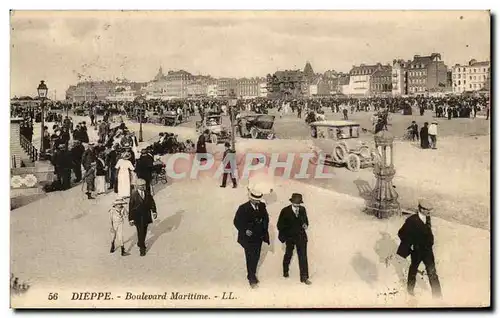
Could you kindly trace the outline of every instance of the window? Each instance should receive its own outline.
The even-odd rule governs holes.
[[[486,80],[486,75],[483,75],[483,79]]]
[[[466,81],[464,80],[463,84],[466,85]]]
[[[459,85],[461,85],[461,81],[459,79],[458,84]]]
[[[472,80],[472,76],[469,76],[469,79]]]
[[[476,68],[474,68],[474,73],[476,73]]]
[[[471,87],[469,88],[472,88],[472,84],[468,85]]]
[[[454,73],[452,77],[454,80],[456,77],[456,75]]]

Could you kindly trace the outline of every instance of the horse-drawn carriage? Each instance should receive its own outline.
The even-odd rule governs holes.
[[[204,117],[203,121],[196,121],[196,130],[199,135],[208,129],[210,135],[208,140],[212,143],[217,144],[226,142],[231,140],[231,132],[227,128],[222,126],[222,115],[213,113],[215,114],[208,114]]]
[[[275,139],[275,133],[273,128],[275,116],[262,114],[254,114],[250,115],[242,116],[239,121],[239,125],[240,133],[241,137],[245,138],[262,139]]]
[[[351,121],[322,121],[310,123],[311,135],[314,144],[313,149],[315,156],[311,159],[311,163],[316,164],[320,163],[324,164],[345,165],[350,171],[357,171],[361,168],[371,167],[377,159],[377,153],[367,145],[371,139],[372,135],[362,136],[362,129],[359,124]]]

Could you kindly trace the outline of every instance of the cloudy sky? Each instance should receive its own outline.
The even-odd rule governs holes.
[[[56,90],[58,99],[63,98],[68,85],[76,83],[81,75],[99,79],[125,78],[136,81],[147,81],[153,78],[161,64],[165,71],[183,69],[195,74],[209,74],[215,77],[243,77],[264,76],[277,70],[303,68],[308,59],[317,73],[328,70],[347,71],[355,64],[389,63],[395,58],[411,59],[415,54],[424,55],[439,51],[447,65],[462,64],[473,58],[480,60],[489,59],[490,47],[490,31],[488,12],[413,12],[409,11],[377,12],[222,12],[66,12],[38,12],[16,11],[11,14],[11,95],[34,95],[39,81],[43,78],[49,87],[51,98]]]

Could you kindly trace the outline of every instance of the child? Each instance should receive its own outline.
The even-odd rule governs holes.
[[[94,190],[95,192],[95,187],[96,167],[96,162],[92,162],[90,168],[86,171],[84,177],[82,178],[86,181],[82,184],[82,188],[84,187],[83,186],[87,185],[87,189],[86,193],[88,199],[94,199],[91,194]]]

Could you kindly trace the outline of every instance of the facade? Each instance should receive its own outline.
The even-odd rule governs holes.
[[[106,100],[111,101],[119,102],[122,101],[134,101],[135,98],[140,95],[140,91],[136,90],[133,89],[132,86],[128,85],[119,85],[115,88],[115,92],[107,97]]]
[[[381,70],[390,70],[390,66],[384,66],[380,63],[373,65],[368,65],[362,64],[359,66],[354,66],[349,73],[350,75],[349,90],[350,95],[359,96],[369,96],[371,93],[371,84],[372,76],[376,71]]]
[[[263,81],[259,83],[259,97],[263,98],[267,97],[268,93],[267,87],[267,83],[264,78]]]
[[[347,95],[349,94],[349,88],[350,78],[349,74],[347,74],[341,73],[338,78],[338,82],[337,87],[336,94],[340,94]]]
[[[483,90],[489,90],[490,82],[490,62],[488,61],[478,62],[474,60],[469,61],[468,65],[456,65],[452,67],[452,92],[456,94],[460,94],[465,92],[469,92]]]
[[[377,70],[372,74],[370,84],[370,96],[383,96],[392,95],[392,68],[388,66],[383,66],[382,68]]]
[[[413,60],[409,64],[407,69],[408,91],[409,94],[422,95],[434,92],[441,92],[445,90],[447,79],[447,67],[441,59],[441,55],[438,53],[432,53],[431,55],[425,56],[415,55]]]
[[[217,79],[217,97],[228,98],[230,97],[231,93],[237,94],[237,92],[238,80],[234,78],[219,78],[221,79]]]
[[[266,78],[267,84],[268,97],[273,98],[294,98],[301,97],[308,94],[309,88],[306,80],[303,75],[303,72],[299,70],[287,70],[283,71],[277,71],[272,75],[268,74]]]
[[[411,61],[405,61],[400,59],[393,61],[392,72],[392,95],[397,96],[408,95],[408,85],[407,76],[408,74],[407,69]]]
[[[209,97],[214,98],[218,96],[218,88],[217,84],[211,84],[207,85],[207,93],[206,91],[207,97]]]
[[[189,83],[191,83],[193,79],[193,75],[183,70],[177,71],[169,71],[165,78],[166,78],[166,95],[170,98],[188,98],[188,87]]]
[[[95,101],[102,101],[115,92],[115,88],[117,84],[111,81],[94,81],[92,82],[81,82],[74,86],[70,86],[66,92],[66,99],[70,101],[77,102],[82,102],[86,101],[90,102]]]
[[[237,81],[237,85],[236,92],[235,92],[238,98],[255,98],[259,96],[260,92],[260,84],[263,80],[259,78],[242,78]]]

